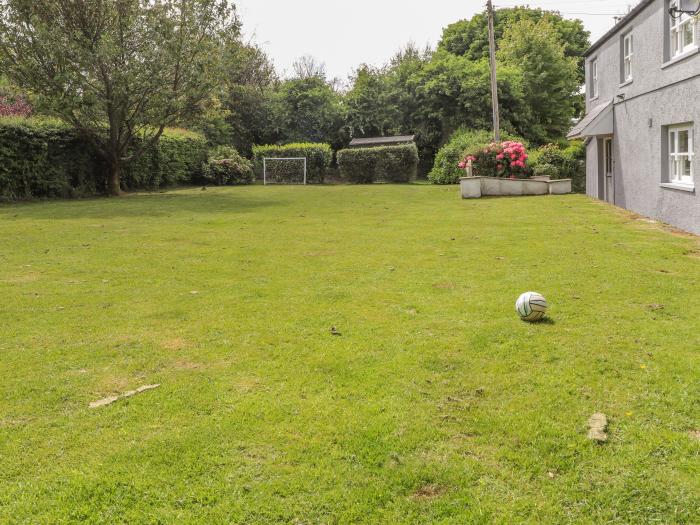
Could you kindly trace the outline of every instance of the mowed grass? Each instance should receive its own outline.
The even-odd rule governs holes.
[[[700,387],[700,243],[581,196],[462,201],[453,186],[263,187],[178,191],[113,199],[0,206],[0,523],[212,523],[216,524],[479,523],[700,523]],[[551,303],[550,323],[535,325],[521,323],[513,308],[518,294],[531,289],[543,293]],[[586,440],[588,417],[600,410],[610,417],[610,441],[599,446]],[[87,408],[92,401],[157,382],[162,387],[99,409]]]

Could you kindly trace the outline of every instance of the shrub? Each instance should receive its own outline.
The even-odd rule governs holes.
[[[29,117],[31,114],[32,108],[26,100],[21,95],[13,98],[0,93],[0,117]]]
[[[75,130],[57,120],[32,118],[1,118],[0,124],[0,197],[6,200],[52,197],[71,197],[92,195],[104,192],[106,188],[105,166],[94,147]],[[155,188],[165,185],[190,182],[199,176],[202,162],[206,159],[206,143],[200,135],[181,130],[167,130],[159,142],[150,148],[136,161],[125,167],[122,184],[128,189]]]
[[[548,177],[551,179],[557,179],[561,178],[559,168],[552,164],[538,164],[533,167],[533,176],[542,177]]]
[[[307,161],[307,183],[324,183],[326,173],[333,160],[333,152],[330,145],[319,143],[293,143],[281,146],[275,145],[257,145],[252,148],[255,165],[257,172],[262,173],[262,158],[286,158],[305,157]],[[268,166],[269,173],[272,178],[282,179],[290,169],[288,164],[282,163],[276,163]]]
[[[494,141],[491,132],[483,130],[476,130],[461,128],[454,133],[449,140],[439,151],[436,156],[433,168],[428,175],[428,179],[434,184],[455,184],[459,183],[460,178],[465,176],[464,170],[459,168],[459,164],[464,158],[467,152],[485,148]],[[522,142],[518,137],[507,134],[503,134],[505,140],[516,140]]]
[[[540,171],[542,166],[549,165],[555,167],[557,171],[556,175],[551,178],[562,179],[571,179],[573,191],[579,193],[585,193],[585,147],[581,141],[572,141],[567,147],[562,149],[560,146],[552,144],[544,146],[535,151],[532,156],[531,163],[533,167],[533,171]]]
[[[515,141],[506,141],[499,143],[492,143],[484,147],[468,151],[467,155],[458,165],[459,169],[464,169],[468,162],[472,162],[472,176],[523,178],[529,177],[530,173],[527,166],[528,155],[523,144]]]
[[[220,146],[211,151],[207,162],[202,165],[202,175],[205,181],[219,185],[236,184],[249,184],[254,183],[253,164],[239,154],[235,148],[228,146]]]
[[[419,158],[416,144],[404,144],[404,145],[364,148],[346,149],[338,152],[337,157],[341,178],[349,182],[358,184],[378,182],[376,181],[398,183],[407,182],[416,177]]]

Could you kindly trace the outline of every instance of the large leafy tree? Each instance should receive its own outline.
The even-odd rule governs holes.
[[[120,174],[124,164],[134,160],[158,140],[167,126],[188,122],[200,114],[221,82],[223,51],[226,43],[239,37],[239,26],[233,6],[226,0],[0,0],[0,62],[9,79],[31,94],[43,111],[60,118],[73,125],[91,139],[109,167],[109,189],[112,194],[120,194]]]
[[[566,56],[561,46],[554,26],[548,20],[544,19],[537,22],[523,20],[509,27],[504,34],[498,56],[499,60],[506,65],[520,68],[522,75],[523,101],[531,117],[526,130],[529,138],[536,143],[554,142],[564,136],[570,127],[575,112],[578,89],[577,66],[575,59]]]
[[[345,96],[346,121],[351,137],[384,136],[396,132],[400,109],[392,99],[392,88],[389,75],[384,71],[363,64],[356,72],[352,80],[352,87]]]
[[[342,146],[343,113],[341,96],[325,79],[319,76],[309,76],[305,78],[293,78],[281,83],[275,95],[275,123],[281,140],[288,142],[298,141],[327,142],[336,147]]]
[[[559,43],[567,57],[575,58],[579,67],[578,80],[582,84],[584,76],[584,54],[590,44],[590,33],[584,29],[583,23],[579,20],[564,19],[559,12],[525,7],[497,9],[495,13],[495,30],[497,45],[499,45],[507,29],[511,26],[521,21],[526,20],[537,23],[545,18],[550,23]],[[486,14],[480,13],[468,20],[461,20],[446,27],[439,43],[438,48],[453,54],[467,57],[472,60],[477,60],[488,57],[489,50],[488,29],[488,20]]]

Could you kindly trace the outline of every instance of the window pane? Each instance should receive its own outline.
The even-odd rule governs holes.
[[[683,47],[693,44],[694,40],[694,25],[689,21],[685,23],[683,30],[684,32],[684,39],[683,37],[684,42]]]
[[[690,178],[691,177],[692,165],[690,158],[688,156],[684,156],[682,162],[682,177],[686,178]]]
[[[689,130],[678,131],[678,153],[689,153]]]
[[[670,152],[671,154],[675,154],[677,150],[676,147],[676,143],[677,133],[675,132],[670,132],[669,134]]]

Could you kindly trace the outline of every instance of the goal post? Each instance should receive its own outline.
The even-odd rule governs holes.
[[[269,169],[271,165],[277,162],[284,163],[303,163],[303,181],[296,184],[307,185],[307,176],[308,162],[306,157],[262,157],[263,167],[263,179],[264,185],[279,183],[295,184],[293,182],[285,181],[279,182],[279,173],[274,176],[270,173]]]

